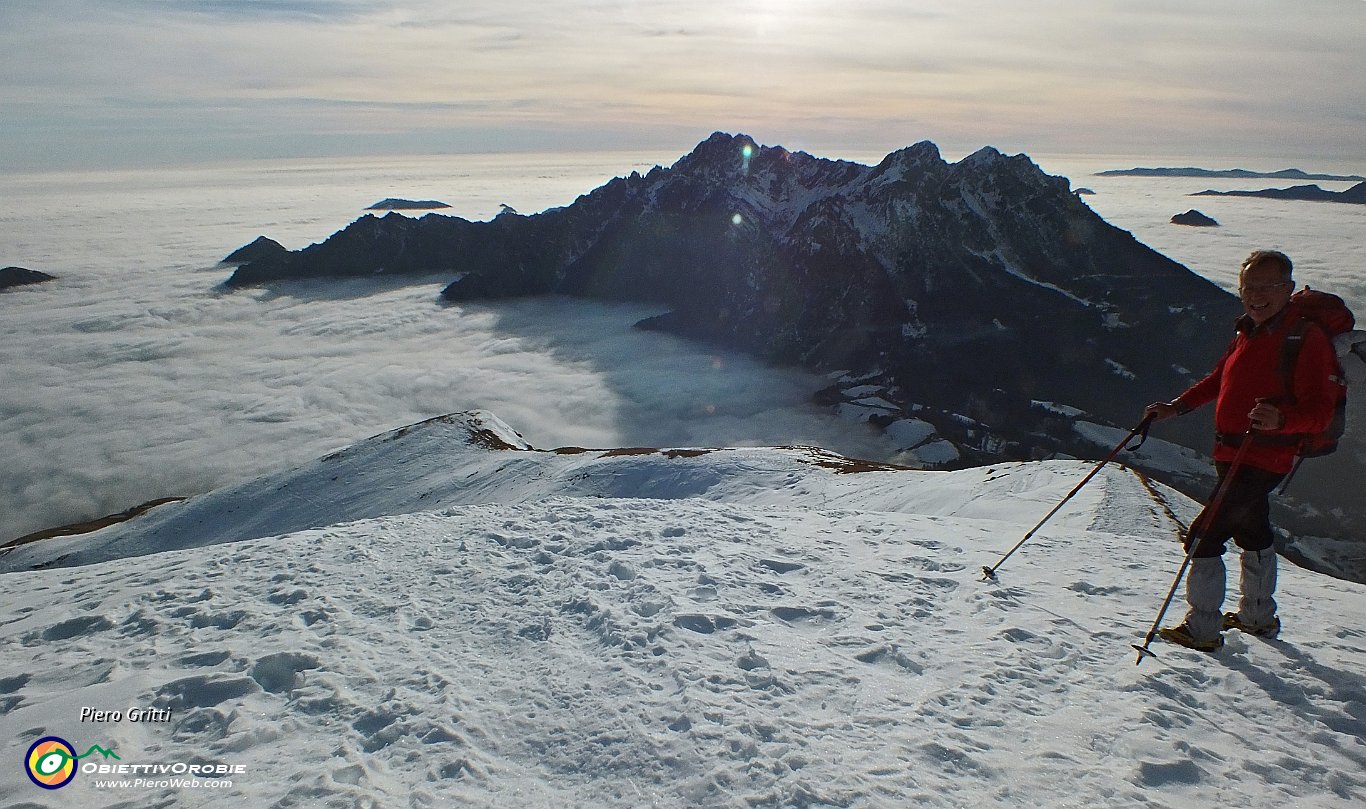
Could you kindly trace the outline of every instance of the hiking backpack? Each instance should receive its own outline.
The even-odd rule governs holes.
[[[1299,462],[1308,457],[1319,457],[1335,451],[1345,430],[1347,391],[1347,376],[1342,362],[1350,352],[1366,363],[1366,334],[1354,330],[1355,318],[1342,299],[1335,295],[1306,287],[1290,296],[1291,312],[1299,317],[1282,344],[1280,371],[1287,397],[1293,404],[1293,377],[1306,330],[1317,327],[1326,334],[1337,350],[1336,372],[1332,379],[1336,387],[1333,419],[1327,429],[1318,433],[1308,433],[1299,436]]]

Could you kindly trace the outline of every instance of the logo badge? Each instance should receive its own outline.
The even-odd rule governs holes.
[[[30,779],[37,785],[45,789],[54,790],[65,786],[75,778],[77,770],[77,757],[71,744],[65,740],[54,736],[40,738],[29,749],[25,757],[26,771]]]

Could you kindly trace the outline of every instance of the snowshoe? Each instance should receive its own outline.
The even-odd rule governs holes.
[[[1199,641],[1191,633],[1187,624],[1184,623],[1176,627],[1166,627],[1159,629],[1158,636],[1169,642],[1199,651],[1210,652],[1218,651],[1224,644],[1223,635],[1217,635],[1212,641]]]
[[[1273,616],[1270,623],[1259,625],[1245,624],[1236,612],[1228,612],[1223,615],[1223,629],[1236,629],[1244,633],[1267,639],[1273,639],[1277,637],[1281,628],[1281,624],[1278,616]]]

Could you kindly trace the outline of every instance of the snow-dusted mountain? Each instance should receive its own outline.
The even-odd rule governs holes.
[[[1028,405],[1037,398],[1064,403],[1121,424],[1159,395],[1182,389],[1219,355],[1228,318],[1239,310],[1233,297],[1101,219],[1071,192],[1067,178],[1048,176],[1024,155],[1008,157],[989,147],[950,165],[928,141],[892,153],[874,167],[758,145],[750,137],[716,133],[672,166],[613,180],[567,206],[527,216],[507,212],[486,223],[446,216],[363,218],[323,242],[293,253],[271,255],[240,267],[226,283],[239,286],[286,278],[449,272],[454,279],[442,294],[448,302],[554,293],[665,304],[672,311],[643,324],[740,349],[772,361],[831,371],[843,368],[885,386],[896,405],[928,404],[1002,427],[1008,444],[1038,425]],[[1003,452],[982,441],[983,454],[1001,458]]]
[[[0,556],[0,719],[0,804],[19,806],[572,806],[1206,806],[1217,799],[1251,807],[1356,807],[1366,796],[1363,768],[1366,636],[1355,623],[1366,604],[1361,587],[1285,565],[1279,594],[1285,632],[1273,643],[1233,634],[1214,656],[1154,643],[1158,658],[1135,668],[1130,644],[1141,642],[1178,565],[1177,522],[1190,520],[1196,504],[1122,467],[1108,467],[1000,571],[998,583],[979,576],[1090,469],[1080,462],[1005,463],[950,473],[880,467],[811,449],[534,449],[489,413],[446,416],[369,439],[296,469],[173,504],[90,535],[40,541]],[[49,793],[22,776],[23,753],[42,736],[61,736],[86,756],[73,783]],[[229,786],[187,788],[151,767],[237,767]],[[81,721],[82,708],[122,712],[119,720]],[[132,722],[130,709],[151,709],[154,721]],[[126,775],[100,774],[99,766],[134,768]]]
[[[1066,178],[1047,175],[1025,155],[1007,156],[989,147],[951,164],[927,141],[891,153],[874,167],[758,144],[749,136],[715,133],[670,167],[616,179],[565,206],[526,216],[508,210],[486,223],[439,215],[364,217],[320,243],[295,252],[272,252],[239,268],[226,283],[238,287],[290,278],[449,273],[443,300],[456,302],[551,294],[657,303],[670,311],[640,324],[754,354],[769,361],[830,373],[840,381],[817,399],[859,413],[878,427],[914,420],[937,446],[914,461],[932,469],[1054,457],[1099,457],[1077,422],[1132,426],[1148,402],[1171,399],[1211,368],[1232,334],[1232,319],[1240,310],[1236,298],[1104,221],[1073,192]],[[1366,477],[1366,442],[1353,427],[1339,455],[1310,464],[1291,496],[1278,501],[1277,519],[1299,534],[1361,541],[1366,512],[1358,483]],[[1212,443],[1212,421],[1204,415],[1162,424],[1162,437],[1205,453]],[[1207,495],[1213,477],[1145,465],[1144,470],[1198,498]]]

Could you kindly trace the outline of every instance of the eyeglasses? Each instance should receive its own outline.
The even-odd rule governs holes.
[[[1240,293],[1269,293],[1281,290],[1293,283],[1288,281],[1277,282],[1262,284],[1244,284],[1239,287]]]

